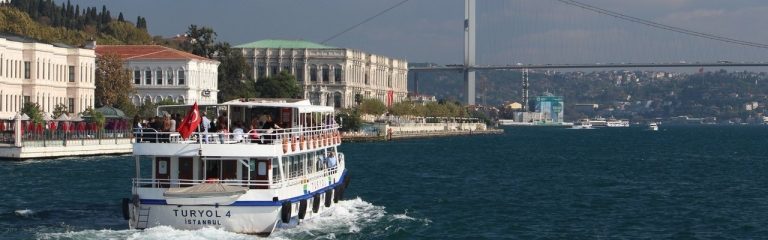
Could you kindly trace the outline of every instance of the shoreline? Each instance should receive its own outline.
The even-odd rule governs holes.
[[[405,139],[427,138],[434,137],[449,137],[454,136],[477,135],[500,134],[504,134],[504,129],[498,128],[500,129],[477,130],[469,131],[458,131],[454,130],[450,131],[435,131],[413,132],[394,132],[389,138],[384,135],[342,135],[342,141],[347,142],[362,142],[387,141]]]

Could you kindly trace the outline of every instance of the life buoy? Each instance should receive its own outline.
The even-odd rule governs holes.
[[[325,193],[325,207],[330,207],[333,199],[333,189],[329,190]]]
[[[290,220],[292,212],[292,206],[291,202],[287,201],[285,202],[283,202],[281,208],[281,221],[286,224],[290,222]]]
[[[300,137],[300,148],[301,150],[305,150],[307,148],[306,144],[305,137],[306,136],[302,135]]]
[[[131,201],[129,198],[124,198],[123,197],[121,207],[122,205],[122,213],[125,221],[130,219],[130,210],[129,205]]]
[[[294,152],[296,151],[297,147],[296,145],[298,145],[298,140],[296,139],[288,143],[291,145],[291,151]],[[290,144],[291,143],[293,144]]]
[[[305,218],[308,205],[307,202],[308,200],[306,199],[304,199],[300,201],[299,206],[298,218],[300,219],[304,219]]]
[[[312,205],[313,203],[312,209],[313,213],[318,213],[320,205],[321,199],[320,195],[322,194],[320,193],[313,195]]]
[[[288,145],[290,141],[290,140],[286,138],[287,139],[283,139],[283,153],[287,153],[288,151]]]

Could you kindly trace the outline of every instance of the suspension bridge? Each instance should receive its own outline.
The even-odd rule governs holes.
[[[502,70],[507,69],[528,71],[526,69],[612,69],[659,68],[670,68],[733,67],[768,67],[768,62],[756,61],[715,60],[710,62],[706,61],[647,62],[643,63],[633,63],[629,61],[616,61],[612,63],[566,63],[562,64],[540,63],[518,63],[501,65],[487,64],[478,64],[476,60],[477,55],[476,48],[477,44],[476,37],[477,26],[476,9],[476,0],[464,0],[465,15],[464,22],[464,59],[463,64],[445,65],[433,65],[418,67],[409,67],[409,71],[418,78],[418,72],[429,71],[463,71],[466,90],[466,104],[475,105],[476,95],[476,71],[481,70]],[[672,26],[634,17],[615,12],[595,6],[572,0],[555,0],[559,2],[571,6],[626,21],[660,30],[673,32],[677,34],[686,35],[693,38],[700,38],[710,41],[718,42],[722,44],[737,45],[741,47],[756,48],[763,50],[768,49],[768,45],[731,38],[682,28]]]

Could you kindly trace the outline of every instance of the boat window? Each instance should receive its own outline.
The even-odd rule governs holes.
[[[206,179],[217,179],[220,177],[221,161],[219,160],[208,160],[210,161],[206,161],[206,165],[205,170],[206,168]]]
[[[279,169],[278,158],[273,158],[272,161],[272,182],[274,183],[280,181],[281,177],[281,175]]]
[[[257,170],[258,168],[258,172],[257,174],[261,176],[267,175],[266,162],[259,162],[258,165]]]

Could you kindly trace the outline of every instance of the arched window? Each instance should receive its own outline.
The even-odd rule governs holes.
[[[177,73],[178,80],[178,84],[181,85],[185,85],[186,76],[185,71],[184,69],[180,69],[179,71],[178,69],[178,75]]]
[[[295,68],[294,75],[296,76],[296,80],[300,82],[304,81],[304,65],[302,64],[297,64]]]
[[[133,76],[134,80],[134,84],[136,85],[140,85],[141,83],[141,71],[137,68],[135,68],[134,71]]]
[[[315,82],[317,81],[317,66],[315,65],[311,65],[310,68],[310,81]]]
[[[136,107],[137,106],[142,105],[141,97],[138,95],[137,95],[132,98],[132,101]]]
[[[170,85],[174,85],[174,72],[173,70],[169,68],[166,72],[167,74],[167,84]]]
[[[162,96],[156,96],[155,99],[155,103],[159,103],[162,102],[163,98]]]
[[[185,98],[184,96],[179,96],[178,101],[178,103],[184,104],[186,103]]]
[[[322,81],[327,83],[328,82],[330,81],[330,70],[328,65],[323,65],[322,68]]]
[[[335,92],[333,98],[334,107],[337,108],[341,108],[343,107],[342,102],[343,104],[343,96],[341,92]]]
[[[146,69],[145,72],[145,84],[147,85],[151,85],[152,83],[152,71],[150,69]]]
[[[334,80],[335,82],[339,82],[343,81],[343,75],[342,66],[340,65],[336,65],[334,68]]]
[[[163,85],[163,77],[164,75],[162,69],[158,68],[156,71],[156,75],[157,85]]]

